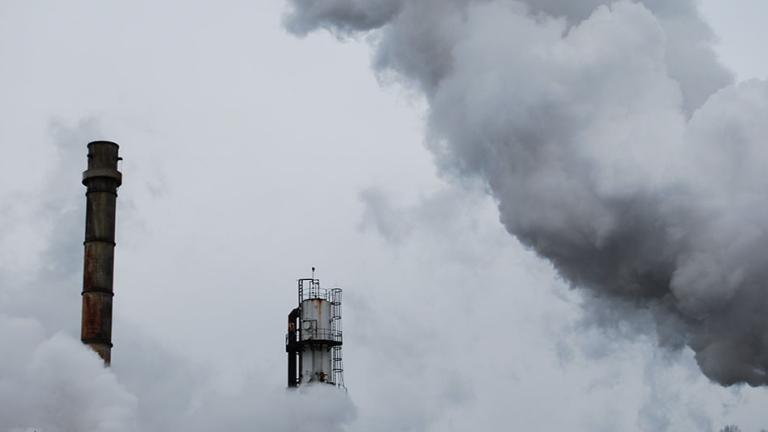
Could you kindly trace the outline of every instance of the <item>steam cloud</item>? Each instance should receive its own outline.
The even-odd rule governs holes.
[[[40,246],[40,262],[18,264],[23,269],[0,268],[0,368],[0,431],[6,432],[118,432],[183,430],[188,431],[307,431],[314,430],[341,431],[355,416],[355,408],[347,395],[330,386],[319,386],[288,393],[283,388],[265,385],[263,377],[245,376],[238,388],[223,388],[208,368],[195,368],[188,360],[175,356],[139,329],[131,328],[120,344],[125,348],[122,362],[107,370],[99,357],[72,335],[78,334],[80,298],[77,294],[82,280],[82,232],[83,227],[82,186],[76,182],[60,182],[83,168],[83,143],[102,135],[95,120],[86,120],[74,127],[55,125],[52,129],[59,157],[42,188],[49,196],[40,206],[23,204],[1,216],[6,225],[23,232],[27,224],[50,231]],[[0,250],[12,250],[21,241],[11,233],[0,230]],[[37,199],[19,199],[19,203],[39,203]]]
[[[768,235],[767,175],[768,85],[760,80],[733,85],[730,74],[718,63],[712,49],[713,36],[691,0],[606,1],[602,0],[289,0],[293,7],[285,23],[297,35],[324,28],[342,36],[375,30],[375,66],[379,72],[392,73],[423,93],[429,105],[430,146],[443,169],[459,176],[476,176],[484,180],[498,203],[501,220],[509,232],[552,263],[566,280],[599,296],[654,311],[661,345],[693,348],[700,368],[708,377],[724,385],[746,383],[755,386],[768,384]]]

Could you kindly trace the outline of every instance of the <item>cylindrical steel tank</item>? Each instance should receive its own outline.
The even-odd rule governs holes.
[[[288,355],[288,388],[310,383],[322,383],[335,385],[344,388],[343,377],[343,365],[341,357],[342,336],[341,327],[341,289],[335,288],[330,290],[321,288],[319,280],[314,278],[298,279],[298,307],[289,314],[288,325],[288,332],[286,336],[286,351]]]
[[[331,301],[319,298],[312,298],[302,301],[301,306],[301,328],[300,339],[306,346],[301,355],[301,374],[303,382],[328,382],[333,379],[331,347],[334,342],[332,328]]]
[[[331,302],[327,300],[319,298],[305,299],[301,304],[301,315],[302,325],[301,340],[319,340],[331,338]]]

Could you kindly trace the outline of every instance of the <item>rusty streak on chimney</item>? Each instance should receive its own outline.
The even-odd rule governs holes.
[[[87,187],[86,198],[86,222],[84,248],[84,276],[83,280],[81,340],[99,354],[107,367],[111,362],[111,347],[113,284],[116,208],[117,188],[122,184],[122,174],[118,171],[119,147],[116,143],[105,141],[96,141],[88,144],[88,168],[83,174],[82,183]]]

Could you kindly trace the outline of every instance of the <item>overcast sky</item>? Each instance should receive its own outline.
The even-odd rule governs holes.
[[[46,430],[307,430],[292,422],[321,420],[325,430],[366,431],[570,430],[577,431],[710,431],[734,422],[748,432],[768,427],[765,388],[721,387],[703,376],[689,348],[674,351],[658,348],[655,336],[643,330],[651,319],[640,311],[614,325],[595,325],[583,292],[572,290],[548,263],[523,246],[501,225],[496,203],[482,183],[440,172],[425,144],[427,106],[421,94],[395,77],[375,74],[371,68],[373,34],[338,39],[322,30],[300,38],[285,31],[282,18],[287,6],[278,1],[135,1],[129,2],[0,0],[0,352],[15,354],[0,363],[0,432],[39,426]],[[94,355],[79,346],[84,190],[79,178],[86,165],[86,143],[100,138],[120,143],[124,184],[119,190],[112,371],[102,372]],[[344,288],[344,355],[349,402],[329,392],[286,398],[284,337],[287,313],[296,305],[295,278],[307,276],[314,265],[323,284]],[[706,1],[700,7],[718,37],[717,56],[739,81],[768,78],[768,59],[763,55],[768,4],[761,0]]]

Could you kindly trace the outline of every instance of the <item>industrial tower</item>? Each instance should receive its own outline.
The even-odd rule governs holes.
[[[111,362],[112,305],[114,293],[113,284],[117,188],[122,185],[122,175],[118,168],[118,164],[121,159],[118,154],[119,146],[115,143],[107,141],[95,141],[88,144],[88,156],[87,170],[83,172],[82,183],[87,187],[86,198],[86,216],[84,250],[84,263],[82,301],[81,339],[83,343],[89,345],[102,359],[108,367]]]
[[[298,279],[298,307],[292,310],[288,316],[288,330],[286,338],[286,351],[288,355],[288,388],[293,388],[312,383],[324,383],[344,388],[342,354],[341,306],[342,292],[340,288],[325,289],[321,287],[319,279],[314,278],[315,268],[312,267],[312,278]]]

